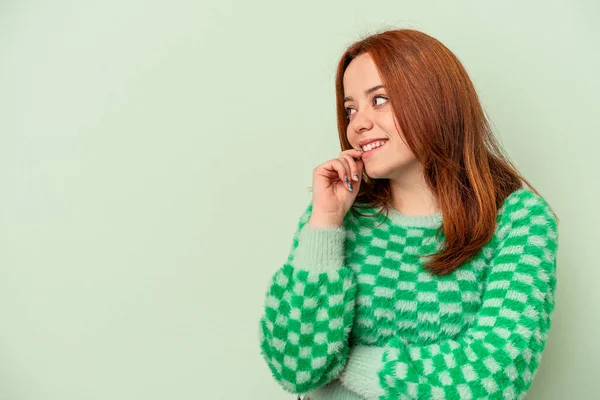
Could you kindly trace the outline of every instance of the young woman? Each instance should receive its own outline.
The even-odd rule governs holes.
[[[521,399],[532,383],[545,347],[553,313],[556,282],[557,219],[549,205],[510,162],[495,139],[468,74],[455,55],[439,41],[417,30],[401,29],[375,34],[349,47],[340,60],[336,77],[337,113],[341,153],[313,169],[312,199],[299,220],[287,262],[275,271],[266,293],[264,312],[260,320],[260,350],[273,375],[284,390],[313,400],[408,399]]]

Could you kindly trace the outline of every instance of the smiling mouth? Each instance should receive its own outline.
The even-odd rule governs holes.
[[[381,140],[369,144],[362,147],[363,155],[366,155],[374,151],[383,147],[387,144],[388,140]]]

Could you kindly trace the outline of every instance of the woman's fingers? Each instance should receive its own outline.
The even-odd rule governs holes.
[[[349,189],[351,188],[350,183],[350,179],[351,179],[350,175],[352,168],[348,159],[351,157],[347,156],[346,157],[343,153],[337,158],[341,161],[344,166],[345,171],[344,174],[344,181],[346,185]]]
[[[360,150],[353,149],[350,149],[342,151],[342,153],[348,154],[352,157],[356,159],[360,158],[361,157],[363,152]]]
[[[350,174],[352,180],[356,181],[360,181],[361,176],[362,172],[362,160],[360,159],[361,153],[359,152],[345,151],[341,153],[339,158],[345,160],[345,165],[347,165],[349,176]]]
[[[362,153],[361,151],[354,149],[351,149],[341,152],[338,158],[331,159],[323,165],[317,167],[314,172],[318,173],[320,168],[325,171],[327,177],[331,183],[335,183],[337,177],[344,183],[348,190],[353,191],[355,185],[353,185],[351,181],[360,182],[362,170],[362,160],[360,160]]]
[[[361,161],[356,161],[348,154],[341,154],[339,158],[344,159],[347,165],[348,165],[348,169],[349,175],[353,181],[359,181],[360,179],[360,172],[358,164]]]
[[[328,176],[331,182],[335,182],[334,176],[337,176],[343,182],[346,174],[346,167],[340,159],[336,158],[329,161],[323,168],[328,172]]]

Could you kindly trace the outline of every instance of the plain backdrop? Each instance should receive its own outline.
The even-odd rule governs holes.
[[[557,305],[549,340],[528,400],[599,399],[600,264],[598,260],[600,176],[599,137],[600,6],[594,1],[312,1],[174,0],[152,1],[130,0],[78,1],[2,0],[0,12],[0,400],[295,399],[276,384],[259,352],[258,324],[269,277],[285,261],[299,215],[310,199],[312,168],[340,153],[335,122],[334,74],[339,57],[349,44],[379,30],[391,28],[417,28],[439,39],[457,55],[469,73],[495,131],[511,158],[554,208],[560,218]]]

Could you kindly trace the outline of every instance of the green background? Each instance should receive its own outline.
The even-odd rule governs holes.
[[[561,219],[556,313],[547,348],[528,399],[598,399],[600,349],[598,231],[599,165],[600,7],[596,1],[302,1],[152,1],[130,0],[78,1],[3,0],[0,7],[0,400],[296,399],[279,388],[259,354],[258,322],[269,277],[285,261],[297,219],[309,200],[312,168],[338,154],[333,81],[337,60],[347,45],[380,29],[405,27],[422,30],[445,43],[466,66],[495,130],[512,159],[555,209]]]

